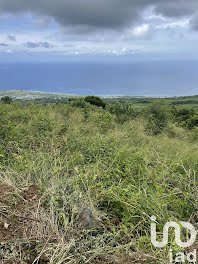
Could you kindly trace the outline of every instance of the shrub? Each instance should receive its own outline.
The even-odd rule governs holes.
[[[169,117],[170,119],[175,121],[176,117],[178,113],[178,111],[176,107],[174,106],[172,106],[169,110]]]
[[[160,133],[167,127],[168,123],[167,115],[166,110],[163,105],[162,106],[160,102],[153,102],[151,106],[146,110],[149,111],[145,114],[148,115],[147,128],[149,130],[153,133],[152,134],[156,135]]]
[[[100,97],[94,96],[87,96],[86,98],[85,96],[85,101],[91,104],[92,105],[99,106],[97,107],[102,107],[104,110],[106,106],[106,102],[105,104]]]
[[[112,114],[116,115],[118,122],[123,123],[128,120],[134,118],[136,118],[139,114],[140,111],[131,104],[129,103],[123,103],[125,104],[120,103],[116,103],[114,104],[109,104],[107,110]]]
[[[194,140],[198,140],[198,127],[194,128],[196,129],[193,129],[190,135],[191,139]]]
[[[9,97],[9,96],[5,96],[1,98],[2,103],[6,104],[10,104],[12,102],[12,98]]]
[[[178,122],[182,122],[185,121],[193,116],[195,112],[194,109],[184,109],[186,108],[179,110],[176,115],[176,119]]]
[[[86,104],[85,100],[81,98],[70,98],[68,101],[71,106],[74,107],[85,108]]]
[[[196,114],[187,120],[185,124],[187,125],[185,126],[189,129],[193,129],[197,127],[198,127],[198,113]]]

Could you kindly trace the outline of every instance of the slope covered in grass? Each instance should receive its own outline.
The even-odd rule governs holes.
[[[167,263],[168,249],[178,250],[174,240],[174,232],[170,238],[170,244],[162,250],[155,249],[150,243],[150,216],[157,215],[159,236],[163,229],[163,224],[170,220],[179,221],[189,221],[196,226],[197,220],[198,189],[197,184],[198,160],[198,143],[190,138],[187,131],[171,123],[165,132],[155,136],[148,134],[146,130],[146,121],[144,115],[133,116],[122,122],[107,110],[91,106],[83,108],[77,108],[68,104],[50,104],[46,106],[31,104],[15,103],[11,105],[0,105],[0,184],[6,184],[14,188],[12,194],[12,204],[17,204],[14,199],[20,199],[22,190],[31,185],[39,186],[40,192],[35,211],[25,212],[25,217],[36,218],[37,222],[33,221],[31,227],[34,232],[32,237],[25,236],[3,241],[3,250],[7,252],[6,259],[21,263],[32,263],[32,257],[24,250],[25,254],[20,253],[19,248],[31,246],[34,252],[33,257],[38,260],[42,256],[47,263],[123,263],[124,258],[128,259],[124,263],[135,261],[139,263]],[[80,230],[78,224],[78,214],[82,208],[90,208],[93,213],[95,225],[94,230]],[[1,201],[0,214],[6,214],[13,218],[12,213],[7,211],[5,202]]]

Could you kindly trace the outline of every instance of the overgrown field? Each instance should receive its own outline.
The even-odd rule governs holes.
[[[175,108],[165,109],[156,104],[140,109],[131,105],[123,106],[117,104],[107,105],[105,109],[80,101],[73,101],[63,104],[26,104],[20,103],[0,104],[0,260],[4,263],[48,263],[59,264],[64,263],[79,264],[116,263],[120,264],[139,263],[168,263],[168,252],[171,247],[174,253],[182,250],[176,245],[173,231],[170,235],[168,245],[162,249],[157,249],[152,246],[150,236],[150,216],[156,215],[158,223],[159,241],[162,236],[163,225],[168,221],[189,221],[197,227],[198,217],[198,135],[196,113],[189,116],[175,113]],[[79,213],[83,208],[89,208],[93,214],[94,226],[90,229],[82,229],[79,225]],[[182,237],[185,241],[185,231]]]

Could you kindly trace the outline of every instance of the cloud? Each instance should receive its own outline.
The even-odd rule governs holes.
[[[138,16],[136,5],[134,7],[133,1],[129,0],[107,0],[109,1],[103,0],[71,0],[55,0],[37,1],[17,0],[1,0],[0,5],[0,11],[4,13],[6,12],[11,13],[15,13],[29,11],[36,14],[40,14],[52,17],[59,23],[63,25],[84,25],[94,27],[118,27],[122,26],[132,20],[136,20]]]
[[[28,48],[47,48],[48,49],[53,47],[53,45],[52,45],[46,41],[44,42],[36,42],[38,43],[34,42],[28,42],[24,45]]]
[[[172,29],[180,27],[181,28],[185,28],[189,26],[190,20],[191,19],[186,19],[186,18],[182,20],[178,20],[173,22],[164,23],[157,25],[156,26],[157,29]]]
[[[0,43],[0,47],[8,47],[9,45],[5,43]]]
[[[152,38],[152,35],[154,31],[154,28],[149,24],[143,23],[145,24],[143,24],[139,26],[134,27],[124,31],[121,37],[121,40],[125,40],[123,41],[129,40],[127,41],[136,40],[147,40]]]
[[[134,28],[132,32],[132,36],[136,39],[145,39],[150,38],[151,34],[151,29],[150,25],[146,24],[144,24],[140,26]]]
[[[118,29],[129,25],[138,23],[141,20],[143,12],[146,8],[153,7],[156,14],[169,17],[178,17],[193,16],[198,9],[198,0],[123,0],[71,0],[46,0],[42,1],[36,0],[32,1],[22,0],[0,0],[0,13],[10,13],[14,14],[22,12],[30,12],[39,16],[50,17],[60,24],[64,27],[72,26],[73,28],[77,27],[78,31],[87,32],[87,30],[95,30],[103,28]]]
[[[190,21],[191,28],[195,30],[198,30],[198,12],[197,14],[193,16],[193,17]]]
[[[155,10],[157,14],[161,14],[168,17],[174,17],[172,18],[179,17],[190,16],[195,13],[197,9],[198,11],[198,1],[196,0],[169,0],[163,1],[165,0],[159,0],[157,5],[155,6]]]
[[[9,35],[7,36],[8,40],[12,41],[16,41],[16,37],[13,35]]]
[[[36,24],[41,28],[45,28],[49,27],[50,24],[52,20],[49,16],[43,16],[35,15],[33,19],[33,20],[35,23]]]

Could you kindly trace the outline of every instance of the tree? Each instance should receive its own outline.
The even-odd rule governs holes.
[[[1,98],[2,103],[6,104],[10,104],[12,102],[12,98],[8,96],[5,96]]]
[[[98,106],[99,107],[103,107],[101,108],[105,109],[106,103],[104,103],[100,97],[94,96],[87,96],[86,98],[85,96],[85,101],[91,104],[92,105]]]

